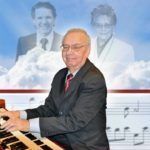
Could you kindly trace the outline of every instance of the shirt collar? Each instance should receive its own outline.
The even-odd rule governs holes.
[[[67,77],[70,73],[73,75],[74,78],[75,76],[79,70],[77,70],[73,73],[72,74],[68,69],[68,72],[66,76]]]
[[[42,38],[46,38],[48,41],[48,43],[52,43],[53,38],[54,34],[54,31],[52,29],[51,33],[46,36],[43,36],[39,33],[37,33],[37,45],[40,45],[40,41]]]

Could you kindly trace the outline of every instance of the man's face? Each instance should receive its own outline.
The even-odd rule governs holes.
[[[105,15],[101,15],[99,16],[94,19],[94,23],[93,26],[97,35],[99,38],[99,39],[104,41],[105,42],[112,36],[114,28],[114,25],[112,23],[111,18]]]
[[[41,35],[45,36],[51,33],[52,30],[54,25],[55,19],[53,16],[52,11],[50,9],[44,8],[39,8],[35,10],[35,19],[34,17],[33,21],[38,33],[43,34]]]
[[[84,33],[74,32],[72,32],[68,34],[65,38],[63,42],[62,48],[63,46],[62,53],[63,61],[64,61],[67,67],[71,70],[75,71],[81,67],[85,62],[87,57],[88,57],[90,49],[90,46],[89,46],[85,37],[86,36],[82,34]]]

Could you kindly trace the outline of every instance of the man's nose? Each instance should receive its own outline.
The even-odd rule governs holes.
[[[106,26],[104,25],[99,25],[99,30],[103,30],[101,31],[106,30]]]
[[[42,18],[42,24],[46,24],[47,23],[47,19],[46,18]]]
[[[67,51],[67,55],[68,54],[72,53],[73,50],[72,50],[71,46],[69,46]]]

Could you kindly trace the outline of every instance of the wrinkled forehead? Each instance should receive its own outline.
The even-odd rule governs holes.
[[[71,32],[67,33],[64,37],[63,42],[63,44],[77,44],[84,43],[88,43],[88,41],[87,37],[84,33],[80,32]]]

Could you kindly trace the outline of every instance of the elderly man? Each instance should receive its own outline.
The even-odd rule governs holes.
[[[59,71],[55,76],[52,83],[52,87],[48,97],[47,98],[44,105],[38,107],[34,109],[28,109],[24,111],[7,111],[0,114],[0,116],[8,116],[10,119],[5,123],[1,126],[6,129],[4,130],[11,131],[18,130],[25,131],[40,132],[42,137],[49,136],[54,140],[66,146],[69,150],[73,149],[74,150],[109,150],[109,146],[107,137],[106,132],[106,99],[107,91],[104,78],[101,72],[88,60],[88,56],[90,52],[90,39],[88,35],[84,30],[80,29],[70,29],[65,35],[62,44],[62,56],[65,63],[67,67]],[[26,119],[28,120],[23,120],[23,118]]]
[[[18,60],[19,56],[22,55],[26,54],[27,52],[35,47],[39,47],[45,50],[52,51],[59,51],[62,39],[62,36],[55,32],[54,31],[55,22],[56,16],[56,10],[54,6],[48,2],[38,2],[32,7],[31,14],[35,28],[36,28],[36,33],[35,33],[22,37],[19,38],[18,43],[17,49],[16,60]]]

